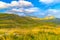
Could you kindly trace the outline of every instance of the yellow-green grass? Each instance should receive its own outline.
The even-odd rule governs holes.
[[[47,29],[41,29],[37,27],[36,28],[28,29],[23,29],[17,28],[5,29],[0,29],[0,40],[60,40],[60,28]]]
[[[41,20],[39,19],[37,20],[37,19],[33,19],[33,17],[31,18],[31,17],[22,17],[22,16],[19,16],[14,14],[0,14],[0,40],[60,40],[60,23],[59,23],[60,21],[58,21],[56,19],[50,19],[50,20]],[[54,20],[56,20],[55,22]],[[52,21],[53,20],[53,21]],[[59,25],[58,25],[59,24]]]

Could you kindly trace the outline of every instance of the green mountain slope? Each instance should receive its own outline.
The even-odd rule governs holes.
[[[19,28],[24,27],[29,27],[36,26],[37,25],[36,21],[33,20],[33,19],[29,17],[25,17],[12,14],[0,14],[0,28],[12,28],[21,27]]]
[[[49,26],[55,27],[56,25],[60,25],[60,19],[57,18],[49,20],[37,20],[33,19],[30,17],[26,17],[20,16],[13,14],[0,14],[0,28],[18,28],[16,27],[23,28],[30,28],[39,26],[39,27],[44,25]]]
[[[53,18],[55,19],[44,20],[40,20],[43,24],[46,23],[44,24],[51,25],[49,24],[56,25],[54,26],[60,25],[60,19],[58,18]]]

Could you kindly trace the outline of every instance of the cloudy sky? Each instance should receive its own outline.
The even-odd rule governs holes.
[[[44,17],[49,16],[53,16],[57,18],[60,18],[60,0],[0,0],[0,12],[3,13],[14,13],[20,15],[30,15],[28,16],[32,15],[31,16]]]

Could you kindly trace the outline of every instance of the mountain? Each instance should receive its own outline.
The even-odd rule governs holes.
[[[35,27],[39,26],[39,27],[44,25],[48,26],[52,26],[55,27],[56,25],[60,25],[60,19],[59,18],[55,18],[46,20],[42,19],[44,20],[40,20],[40,18],[33,19],[35,18],[33,17],[29,17],[19,16],[15,14],[0,14],[0,28],[18,28],[16,27],[21,28],[28,28],[32,27],[30,28]],[[37,19],[38,19],[38,20],[37,21]]]
[[[60,25],[60,19],[58,18],[54,18],[54,19],[42,20],[40,21],[44,22],[49,23],[54,23],[56,25]]]
[[[35,26],[37,25],[36,20],[31,19],[33,18],[28,17],[20,16],[13,14],[0,14],[0,28],[12,28],[21,27],[19,28],[23,27],[22,28],[26,27],[30,27]]]

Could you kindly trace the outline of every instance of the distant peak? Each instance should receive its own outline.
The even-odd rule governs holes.
[[[56,17],[52,16],[47,16],[43,19],[48,19],[46,20],[50,19],[54,19]]]

